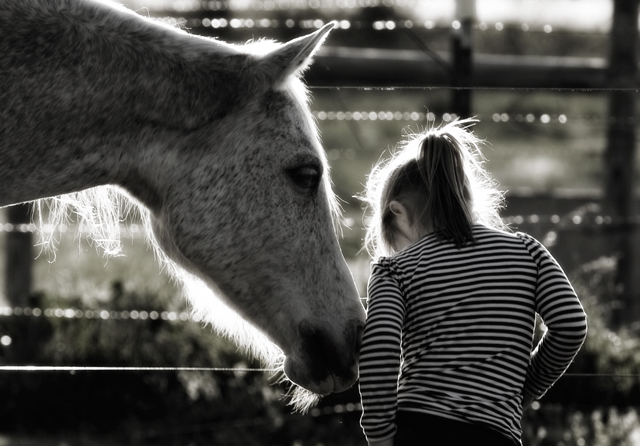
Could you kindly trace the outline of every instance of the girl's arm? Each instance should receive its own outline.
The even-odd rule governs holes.
[[[374,264],[368,287],[368,301],[367,316],[360,355],[360,389],[363,411],[361,423],[370,445],[383,446],[391,446],[396,430],[394,421],[397,408],[397,389],[401,352],[401,334],[405,309],[399,284],[391,275],[388,269],[378,264]]]
[[[536,399],[535,397],[526,391],[524,391],[523,400],[523,412],[527,410],[533,403]]]
[[[369,441],[368,445],[371,446],[394,446],[394,439],[392,438],[389,439],[380,441]]]
[[[547,330],[532,354],[525,384],[525,392],[537,399],[541,398],[546,392],[567,369],[580,349],[586,337],[587,329],[587,320],[586,315],[569,281],[559,265],[547,250],[536,240],[527,236],[524,241],[538,266],[538,280],[536,290],[536,309],[546,326]]]

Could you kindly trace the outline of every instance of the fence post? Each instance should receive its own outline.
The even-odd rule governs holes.
[[[471,102],[472,102],[471,92],[472,70],[473,63],[472,56],[472,27],[476,14],[476,9],[475,0],[456,0],[456,20],[452,35],[453,69],[453,86],[452,111],[463,119],[471,116],[472,110]]]
[[[638,240],[635,236],[638,232],[633,222],[635,214],[633,193],[634,185],[635,129],[635,113],[637,64],[636,52],[638,33],[638,0],[615,0],[613,20],[610,37],[610,53],[608,79],[611,90],[609,94],[609,122],[606,151],[604,155],[605,171],[605,189],[603,209],[619,223],[613,236],[614,248],[619,256],[616,282],[617,304],[612,315],[612,323],[618,327],[640,320],[640,278],[638,277],[640,269]]]
[[[33,249],[32,233],[29,231],[19,231],[20,225],[27,225],[31,222],[32,208],[32,204],[26,203],[13,206],[7,208],[8,223],[13,226],[14,230],[8,231],[6,237],[5,279],[6,296],[11,306],[27,307],[29,303],[29,298],[32,293],[32,277]]]

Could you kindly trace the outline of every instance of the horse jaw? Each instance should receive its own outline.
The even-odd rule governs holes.
[[[279,383],[291,385],[286,395],[290,405],[303,414],[316,404],[321,396],[343,391],[349,389],[357,377],[357,366],[348,367],[346,379],[330,372],[322,375],[311,369],[311,367],[323,368],[321,364],[327,358],[318,356],[315,361],[311,358],[304,343],[293,345],[287,341],[290,350],[285,353],[273,340],[244,319],[234,310],[227,305],[221,293],[212,282],[205,281],[179,267],[173,272],[183,285],[185,296],[191,304],[192,317],[197,321],[210,325],[218,334],[229,339],[250,356],[258,359],[264,367],[271,370]],[[356,355],[359,348],[362,326],[356,321],[356,331],[352,337],[353,349]],[[298,340],[309,334],[309,328],[303,329]]]

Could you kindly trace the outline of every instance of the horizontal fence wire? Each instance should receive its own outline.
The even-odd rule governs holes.
[[[184,371],[226,372],[276,372],[280,370],[275,368],[255,368],[235,367],[231,368],[227,367],[147,367],[133,366],[129,367],[125,366],[49,366],[27,365],[4,365],[0,367],[0,372],[97,372],[161,372]]]
[[[133,7],[142,12],[146,11],[158,17],[164,14],[175,15],[238,13],[269,14],[279,11],[304,10],[325,10],[350,12],[355,9],[370,8],[386,8],[393,12],[395,8],[429,8],[423,0],[406,1],[402,0],[371,1],[367,0],[311,0],[305,1],[279,0],[256,0],[248,2],[218,1],[179,0],[161,1],[155,0],[154,2],[136,1],[131,2]],[[475,31],[502,31],[515,28],[523,32],[551,34],[559,32],[572,33],[606,34],[610,26],[609,20],[603,19],[599,22],[593,21],[588,25],[577,26],[575,22],[569,25],[552,23],[539,20],[528,21],[506,18],[506,20],[476,20],[472,27]],[[398,19],[376,20],[360,20],[344,19],[339,21],[340,27],[344,29],[366,27],[380,31],[386,30],[422,28],[430,30],[437,29],[461,28],[460,21],[450,15],[442,14],[426,20]],[[265,17],[259,18],[252,17],[229,19],[222,17],[223,22],[217,24],[218,27],[246,27],[250,28],[285,27],[292,28],[299,24],[308,27],[310,23],[317,27],[322,26],[323,19],[300,20],[296,22],[292,19],[279,20]]]
[[[169,311],[125,310],[118,311],[112,310],[83,310],[75,308],[49,308],[45,309],[26,307],[12,307],[6,306],[0,308],[0,317],[18,316],[39,318],[39,317],[63,319],[84,319],[107,320],[156,320],[190,322],[202,322],[194,318],[189,312]]]
[[[135,7],[144,7],[152,11],[172,11],[176,12],[183,11],[218,10],[244,11],[251,10],[258,11],[262,10],[271,11],[278,11],[300,9],[343,9],[392,7],[413,7],[426,4],[424,0],[253,0],[245,1],[223,0],[157,0],[151,1],[137,0],[127,2]]]
[[[327,21],[321,18],[296,20],[292,19],[280,20],[266,17],[258,18],[238,18],[215,17],[207,18],[165,17],[156,17],[155,19],[174,26],[184,27],[190,29],[208,28],[221,29],[229,28],[236,29],[300,29],[309,30],[321,28]],[[346,20],[336,20],[337,27],[344,30],[365,30],[387,32],[405,29],[412,30],[447,31],[451,29],[458,29],[462,26],[458,20],[442,21],[427,20],[422,22],[404,19],[400,20],[377,20],[373,21],[359,20]],[[472,30],[482,32],[498,32],[517,29],[525,33],[557,34],[561,33],[566,34],[608,35],[608,29],[596,29],[585,31],[578,31],[571,29],[554,28],[552,24],[506,23],[498,21],[492,23],[480,22],[473,25]],[[182,12],[198,12],[196,11],[157,11],[163,13],[176,14]]]
[[[560,113],[498,113],[475,113],[473,117],[483,122],[529,124],[565,124],[573,122],[588,122],[592,124],[621,124],[635,125],[639,120],[634,117],[609,116],[605,117],[595,115],[573,116]],[[312,113],[315,118],[321,121],[423,121],[435,122],[437,117],[433,112],[385,111],[326,111],[313,111]],[[444,113],[440,119],[444,122],[451,122],[458,118],[454,113]],[[479,88],[472,87],[473,91]]]
[[[240,367],[194,367],[182,366],[160,367],[128,366],[71,366],[49,365],[0,365],[0,372],[67,372],[71,373],[84,372],[164,372],[187,371],[210,372],[252,372],[275,373],[282,371],[278,368],[262,368]],[[578,373],[566,372],[562,377],[583,378],[615,378],[640,379],[640,374],[632,374],[626,373],[622,374],[608,373]]]
[[[202,323],[202,321],[196,318],[190,312],[133,310],[83,310],[75,308],[49,308],[45,309],[28,307],[18,307],[5,306],[0,308],[0,318],[7,317],[22,317],[66,319],[113,320],[118,320],[123,321],[130,320],[134,321],[139,320],[143,321],[148,320],[160,320],[172,322],[185,322]],[[366,300],[366,297],[360,297],[361,300]]]
[[[320,121],[422,121],[435,122],[437,118],[435,113],[430,112],[404,111],[392,111],[388,110],[384,111],[322,111],[312,111],[313,116]],[[473,116],[481,121],[493,121],[494,123],[509,122],[513,122],[527,124],[539,123],[546,124],[554,123],[565,124],[569,122],[569,118],[565,114],[543,113],[539,114],[529,113],[504,113],[482,114],[480,113]],[[608,123],[610,119],[606,119],[596,116],[577,116],[570,118],[574,121],[588,121],[592,123]],[[443,122],[450,122],[456,120],[457,116],[452,113],[444,113],[441,118]],[[627,122],[633,119],[635,123],[635,118],[627,118]]]
[[[427,1],[423,0],[247,0],[155,0],[151,1],[139,0],[131,0],[127,2],[132,6],[146,9],[150,11],[171,12],[225,11],[233,11],[237,12],[250,11],[257,12],[288,11],[297,9],[314,10],[326,9],[331,10],[347,10],[367,8],[386,8],[390,10],[397,8],[415,9],[420,8],[428,8],[434,5],[443,5],[440,0]],[[547,32],[552,32],[551,24],[547,24],[542,27]],[[528,30],[526,22],[518,21],[521,26],[525,25],[524,30]],[[594,22],[589,28],[597,29]],[[607,23],[605,16],[601,23]],[[495,23],[503,23],[499,21]]]
[[[636,87],[583,87],[577,86],[573,87],[532,87],[490,86],[475,85],[465,86],[444,85],[430,86],[410,86],[404,85],[388,86],[350,85],[312,85],[308,87],[312,90],[350,90],[373,91],[422,91],[455,90],[490,91],[519,92],[523,93],[529,92],[586,93],[598,93],[627,92],[640,93],[640,88]],[[617,117],[610,116],[603,120],[618,119]]]
[[[545,224],[553,226],[555,225],[563,227],[572,226],[580,227],[633,226],[640,225],[640,216],[621,217],[598,214],[571,214],[564,216],[557,214],[527,214],[525,215],[512,215],[503,217],[503,221],[507,224]],[[32,223],[28,224],[20,224],[4,223],[0,222],[0,233],[52,233],[54,232],[63,234],[67,233],[84,232],[83,228],[72,224],[61,224],[56,226],[45,224],[42,228]],[[137,237],[142,237],[146,234],[143,225],[135,224],[125,224],[121,226],[121,232],[124,236]],[[599,201],[599,198],[593,197],[593,201]]]

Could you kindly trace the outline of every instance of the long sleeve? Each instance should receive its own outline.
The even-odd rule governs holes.
[[[362,426],[369,441],[382,441],[396,436],[396,412],[409,411],[481,425],[502,433],[519,445],[522,434],[522,390],[539,399],[565,371],[583,344],[586,334],[586,316],[571,285],[560,267],[542,245],[532,237],[521,233],[511,234],[474,224],[474,243],[460,248],[431,234],[390,258],[383,258],[373,266],[368,289],[369,305],[360,358],[360,388],[363,406]],[[531,344],[536,312],[542,317],[549,330],[536,348]]]
[[[379,441],[394,437],[396,430],[394,422],[397,408],[397,394],[398,378],[401,360],[401,336],[405,310],[404,301],[399,284],[391,275],[388,269],[380,264],[374,264],[368,286],[368,303],[367,316],[360,355],[360,390],[363,408],[361,423],[368,441]]]
[[[546,249],[536,240],[528,236],[523,236],[524,241],[538,267],[538,278],[536,286],[536,310],[548,328],[532,354],[525,383],[525,390],[538,399],[542,397],[553,384],[559,379],[569,366],[581,347],[586,337],[587,331],[587,320],[586,315],[569,281],[559,265]]]

